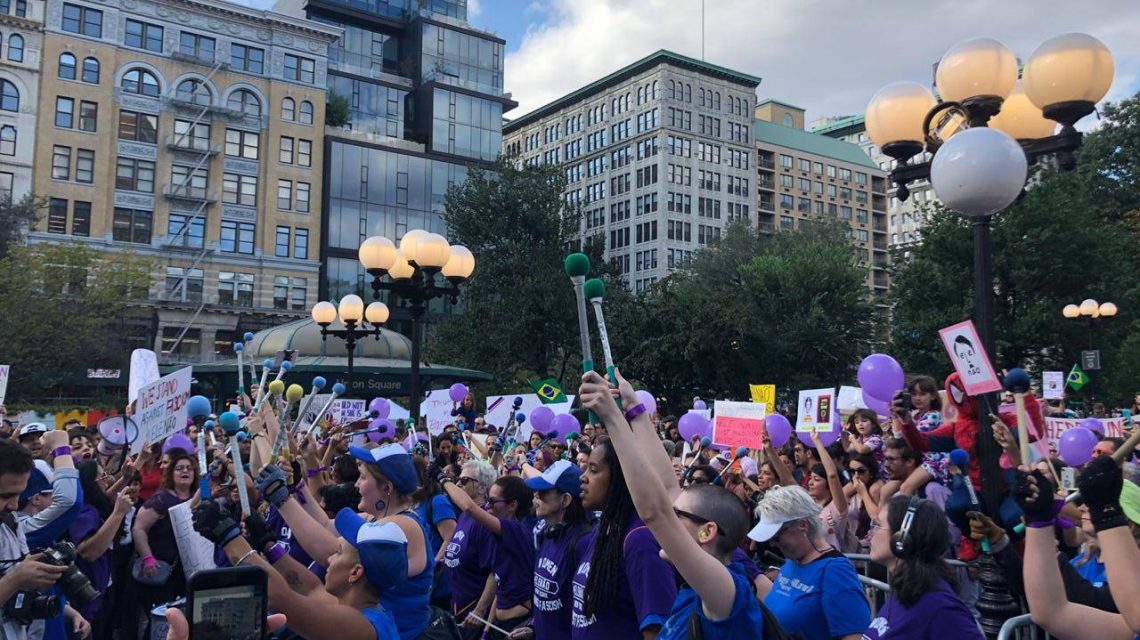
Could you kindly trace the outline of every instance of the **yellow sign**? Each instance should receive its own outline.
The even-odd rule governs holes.
[[[761,385],[749,384],[752,401],[756,403],[761,403],[770,408],[775,408],[776,388],[774,384],[767,384]]]

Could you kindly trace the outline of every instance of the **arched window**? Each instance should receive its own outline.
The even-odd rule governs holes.
[[[251,91],[244,89],[240,89],[230,94],[227,103],[227,108],[237,111],[240,111],[247,115],[256,116],[260,116],[261,112],[261,107],[259,98]]]
[[[705,91],[702,87],[699,90],[699,99],[698,106],[705,106]]]
[[[659,99],[659,83],[655,79],[652,83],[652,99],[655,100]]]
[[[8,59],[11,61],[22,62],[24,58],[24,39],[21,35],[15,34],[9,37],[8,52]]]
[[[714,92],[713,97],[714,95],[714,101],[713,108],[717,110],[721,110],[721,96],[719,92]]]
[[[0,110],[15,112],[19,111],[20,96],[17,88],[11,81],[4,79],[0,79]]]
[[[62,79],[75,80],[77,72],[77,59],[73,54],[65,52],[59,55],[58,72],[58,77]]]
[[[142,95],[155,98],[159,97],[160,87],[157,78],[149,71],[142,69],[132,69],[123,75],[120,85],[122,90],[128,93]]]
[[[676,99],[676,84],[674,80],[669,80],[668,98],[672,99]]]
[[[212,93],[208,86],[201,80],[192,78],[182,81],[178,86],[176,92],[176,99],[192,103],[199,106],[209,106],[212,101]]]
[[[787,127],[794,127],[794,121],[793,116],[789,113],[785,113],[783,120],[783,125]]]
[[[692,100],[691,85],[686,83],[685,86],[685,101],[691,104]]]
[[[293,98],[286,97],[282,100],[281,107],[281,118],[285,121],[292,122],[296,120],[296,104]]]
[[[17,132],[14,126],[9,125],[0,126],[0,155],[10,156],[14,156],[16,151]]]
[[[309,125],[313,124],[314,112],[313,104],[309,101],[305,100],[301,102],[300,109],[300,123]]]
[[[88,57],[83,60],[82,79],[83,82],[94,84],[98,84],[100,80],[100,63],[95,57]]]

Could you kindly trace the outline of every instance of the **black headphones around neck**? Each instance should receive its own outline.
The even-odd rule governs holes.
[[[902,560],[910,556],[912,551],[911,546],[912,545],[909,534],[912,524],[922,500],[916,496],[910,496],[907,508],[900,526],[899,530],[891,536],[891,553]]]

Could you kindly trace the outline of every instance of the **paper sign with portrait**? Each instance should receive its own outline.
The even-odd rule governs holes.
[[[989,356],[986,352],[972,320],[967,320],[939,330],[940,337],[967,393],[972,396],[998,391],[1002,389],[1002,384],[995,372]]]

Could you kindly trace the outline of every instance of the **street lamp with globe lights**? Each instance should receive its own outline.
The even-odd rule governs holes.
[[[326,301],[317,302],[311,310],[311,317],[321,328],[322,341],[327,341],[328,336],[338,337],[346,342],[349,384],[350,390],[353,374],[355,346],[359,340],[372,336],[379,340],[381,333],[381,326],[389,319],[389,310],[383,302],[372,302],[366,306],[361,298],[353,293],[341,298],[338,306]],[[328,328],[338,319],[344,325],[344,329],[332,329]]]
[[[428,303],[434,298],[447,297],[454,305],[458,300],[459,286],[469,279],[475,268],[475,259],[471,251],[464,247],[450,244],[442,235],[415,228],[405,233],[397,245],[387,238],[379,236],[368,237],[361,245],[358,254],[361,264],[370,277],[373,297],[378,299],[382,291],[387,291],[407,309],[412,323],[411,340],[412,346],[409,388],[410,401],[409,412],[412,417],[418,416],[421,398],[420,367],[423,319]],[[441,274],[446,283],[438,281]]]
[[[1062,315],[1068,319],[1079,319],[1083,318],[1086,320],[1088,340],[1088,348],[1091,352],[1094,348],[1094,320],[1098,319],[1115,317],[1119,311],[1117,305],[1112,302],[1101,303],[1094,299],[1084,299],[1080,304],[1069,304],[1062,308]]]

